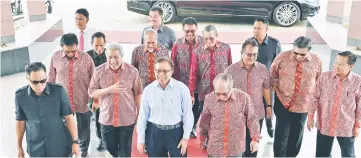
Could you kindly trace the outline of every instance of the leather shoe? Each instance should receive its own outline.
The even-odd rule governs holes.
[[[82,151],[81,153],[81,157],[87,157],[88,156],[88,152],[86,151]]]
[[[102,152],[106,150],[105,146],[102,144],[100,142],[97,148],[96,147],[97,151]]]

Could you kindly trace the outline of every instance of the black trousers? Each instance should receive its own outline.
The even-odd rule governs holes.
[[[257,151],[253,153],[251,152],[250,148],[250,144],[252,140],[251,135],[250,137],[250,132],[248,128],[248,126],[246,126],[246,142],[245,147],[246,145],[246,150],[243,154],[243,157],[257,157],[257,155],[258,151]],[[262,130],[263,120],[265,119],[261,119],[260,121],[259,119],[260,129],[260,134]]]
[[[82,152],[87,152],[90,142],[90,126],[92,113],[93,112],[89,111],[85,113],[75,113],[76,118],[77,122],[78,137],[80,141],[80,148]]]
[[[321,134],[319,130],[317,133],[316,152],[316,157],[331,157],[331,152],[333,144],[334,137],[332,137],[325,135]],[[355,157],[354,150],[354,141],[355,141],[354,137],[336,137],[340,146],[341,150],[341,156],[344,157]]]
[[[307,118],[307,113],[297,113],[289,112],[283,105],[280,101],[276,94],[275,97],[274,110],[276,117],[276,124],[274,142],[274,147],[273,145],[274,153],[274,157],[296,157],[300,150],[302,143],[303,136],[305,123]]]
[[[183,128],[182,126],[174,129],[168,130],[163,130],[157,127],[151,123],[148,123],[147,128],[148,129],[146,135],[148,141],[146,142],[148,157],[168,157],[168,152],[171,158],[172,157],[187,157],[187,154],[183,155],[180,154],[181,150],[181,148],[177,148],[177,147],[183,136]]]
[[[106,125],[101,124],[101,132],[102,132],[106,148],[110,154],[114,157],[131,157],[131,153],[132,139],[133,135],[134,125],[117,127]]]
[[[199,107],[203,105],[202,103],[201,105],[198,99],[198,95],[199,94],[195,93],[194,94],[195,101],[194,104],[192,108],[192,110],[194,117],[194,124],[193,128],[196,128],[197,124],[201,114],[203,107]]]
[[[101,130],[101,126],[99,122],[99,120],[100,110],[98,109],[94,112],[95,114],[95,123],[96,135],[98,138],[100,142],[100,146],[101,145],[105,147],[104,138],[103,140],[102,136],[103,138]]]

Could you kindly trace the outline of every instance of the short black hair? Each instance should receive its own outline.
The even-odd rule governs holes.
[[[65,46],[63,45],[67,46],[71,46],[75,44],[78,45],[78,40],[76,35],[72,33],[66,33],[68,34],[64,34],[61,38],[60,42],[60,46]]]
[[[163,16],[163,9],[159,7],[155,6],[156,7],[153,7],[149,10],[152,11],[158,11],[159,15],[162,16]]]
[[[25,71],[28,76],[30,76],[31,72],[36,72],[41,70],[45,70],[43,71],[46,72],[46,68],[45,65],[40,62],[32,62],[34,63],[30,63],[25,66]]]
[[[100,32],[96,32],[92,35],[91,39],[91,43],[93,43],[95,37],[96,38],[103,38],[105,43],[106,41],[106,39],[104,33]]]
[[[337,54],[340,56],[347,57],[348,57],[348,64],[350,65],[354,65],[356,63],[357,57],[357,56],[350,51],[344,51]]]
[[[87,9],[83,8],[79,8],[81,9],[76,10],[75,14],[80,14],[84,15],[88,20],[89,18],[89,11],[88,13]]]
[[[182,23],[183,28],[185,25],[193,25],[197,26],[197,20],[195,18],[191,17],[188,17],[184,19]]]
[[[258,45],[256,41],[254,40],[256,39],[249,38],[251,39],[247,39],[242,45],[242,51],[244,51],[244,49],[248,46],[246,45],[251,45],[253,47],[257,47],[258,49]]]
[[[293,46],[295,46],[299,48],[308,48],[308,50],[311,50],[312,48],[312,40],[309,38],[305,36],[301,36],[299,37],[293,42]]]
[[[167,62],[170,66],[173,71],[174,69],[174,64],[172,60],[168,57],[162,57],[158,58],[155,62],[155,64],[164,63],[162,62]]]
[[[257,17],[259,18],[256,18],[255,22],[261,22],[268,26],[269,26],[269,20],[268,22],[267,18],[261,17]]]

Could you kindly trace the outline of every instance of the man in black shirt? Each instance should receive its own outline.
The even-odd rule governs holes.
[[[93,49],[87,52],[92,58],[96,67],[104,63],[106,63],[107,59],[105,53],[105,46],[106,42],[105,35],[101,32],[97,32],[92,35],[91,40],[92,45]],[[98,151],[105,151],[106,148],[105,147],[104,139],[102,139],[100,125],[99,121],[98,123],[99,117],[99,109],[95,110],[94,108],[93,111],[95,111],[95,116],[96,134],[99,139],[99,144],[97,148]],[[99,103],[97,99],[92,99],[90,103],[91,105],[91,107],[96,107],[91,104],[97,104]]]

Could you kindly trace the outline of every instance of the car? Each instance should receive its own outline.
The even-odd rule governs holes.
[[[217,1],[207,0],[200,0],[196,1],[186,0],[127,0],[127,9],[129,11],[145,15],[148,15],[151,7],[157,6],[163,8],[163,23],[169,23],[174,21],[178,18],[192,17],[197,18],[222,18],[245,17],[264,17],[274,21],[277,24],[284,27],[288,27],[293,25],[300,20],[305,20],[309,17],[317,15],[320,9],[319,0],[292,0],[288,1],[282,0],[266,0],[262,1],[248,0],[221,0]]]

